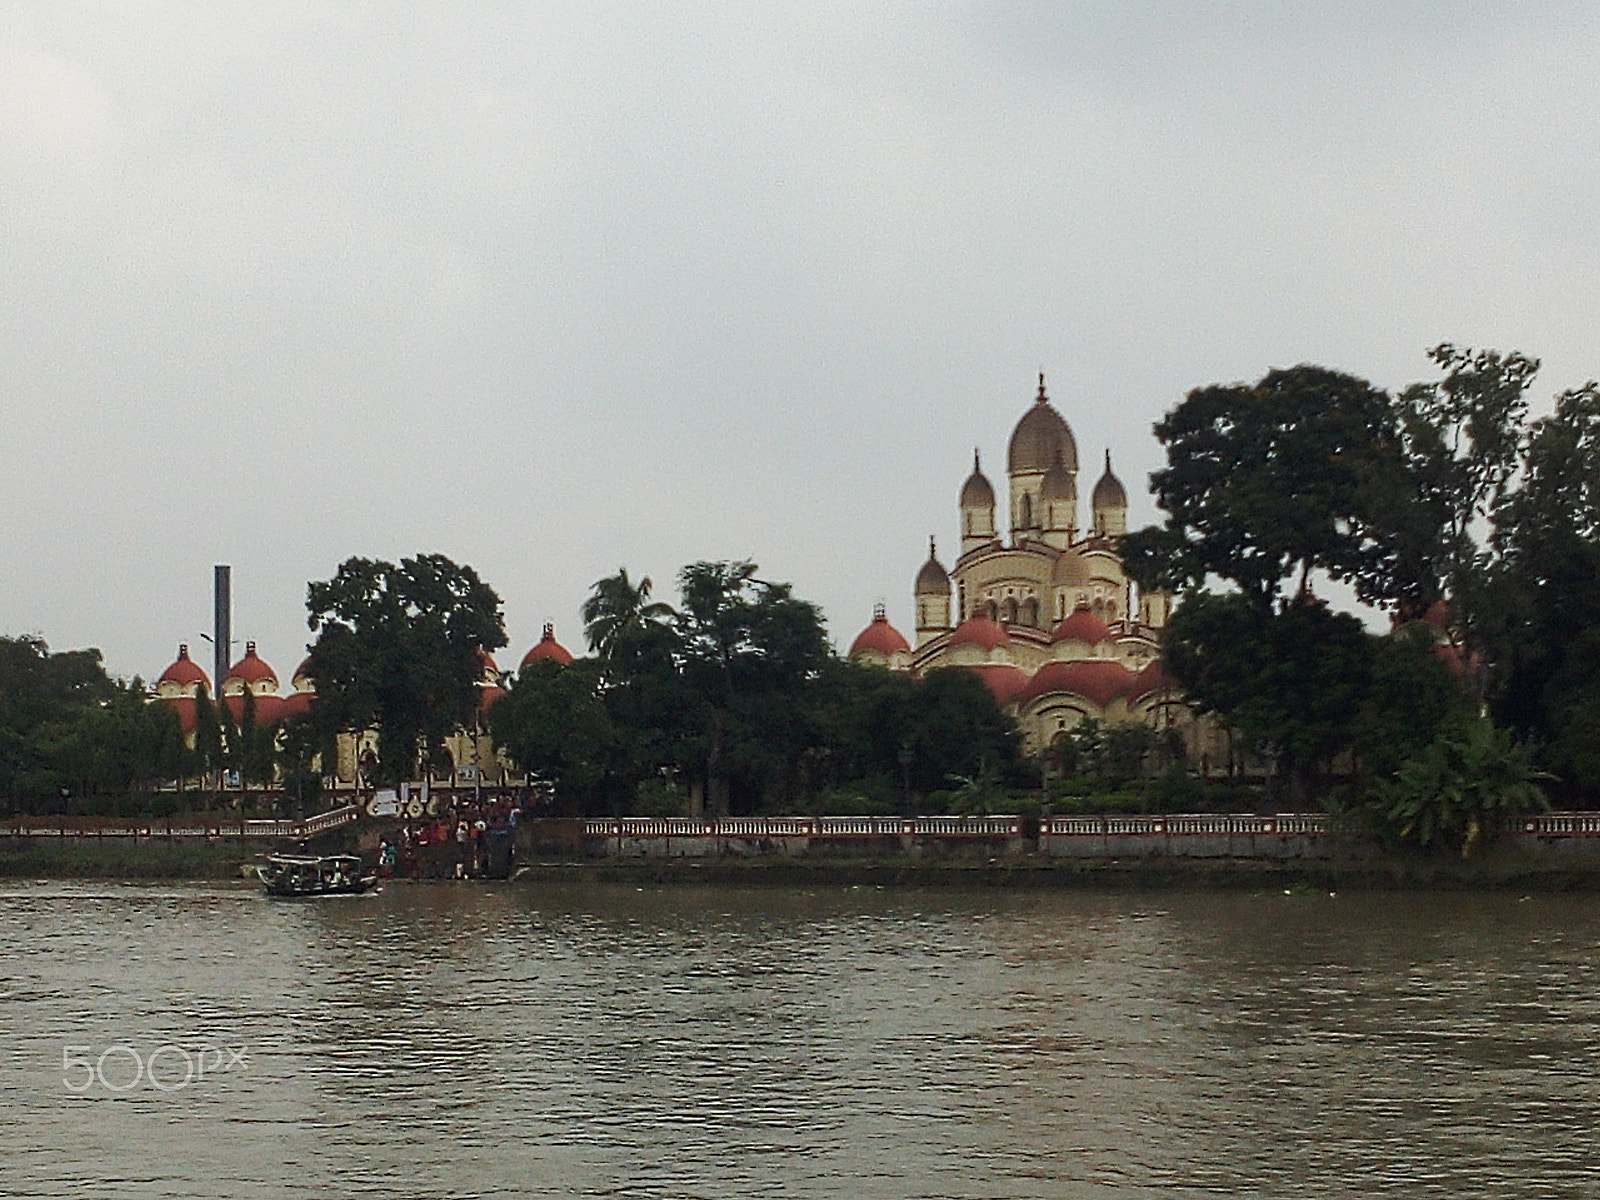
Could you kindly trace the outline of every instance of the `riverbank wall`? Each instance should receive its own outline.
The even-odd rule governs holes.
[[[1484,851],[1465,861],[1446,855],[1395,853],[1357,831],[1338,829],[1325,814],[1189,814],[1044,817],[988,816],[731,818],[711,821],[679,818],[589,818],[524,820],[516,827],[514,859],[503,873],[562,879],[848,885],[1198,887],[1469,887],[1600,890],[1600,813],[1552,813],[1526,817]],[[320,851],[374,851],[380,838],[397,836],[399,821],[358,817],[347,809],[296,822],[195,822],[167,827],[86,819],[0,824],[0,876],[47,878],[229,878],[262,853],[306,842]]]
[[[525,821],[516,830],[518,857],[630,860],[710,859],[839,860],[891,859],[936,862],[1011,862],[1029,859],[1093,862],[1154,859],[1207,859],[1293,863],[1379,864],[1393,855],[1375,838],[1360,829],[1341,827],[1325,813],[1053,816],[1031,819],[1016,816],[810,817],[694,819],[682,818],[589,818]],[[1600,863],[1600,813],[1548,813],[1521,818],[1501,837],[1501,843],[1525,855]]]

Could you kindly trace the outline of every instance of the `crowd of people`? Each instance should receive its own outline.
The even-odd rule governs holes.
[[[378,850],[378,874],[385,878],[435,879],[502,878],[509,876],[514,865],[514,830],[522,810],[505,797],[487,797],[454,802],[429,819],[403,824],[396,837],[380,839]]]

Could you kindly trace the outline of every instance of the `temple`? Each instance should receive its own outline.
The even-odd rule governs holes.
[[[1041,373],[1037,393],[1013,429],[1007,451],[1004,509],[975,449],[971,473],[959,489],[959,553],[949,569],[941,562],[934,539],[913,586],[914,645],[890,624],[881,604],[849,650],[850,658],[898,670],[921,672],[941,667],[962,667],[980,675],[998,701],[1018,718],[1030,749],[1038,750],[1088,716],[1110,725],[1137,721],[1182,733],[1195,762],[1206,756],[1214,733],[1197,721],[1160,663],[1160,637],[1170,609],[1170,596],[1158,591],[1138,592],[1124,572],[1117,541],[1127,530],[1128,497],[1106,451],[1103,471],[1090,493],[1086,515],[1079,510],[1077,443],[1068,424],[1051,402]]]
[[[304,712],[314,700],[316,686],[307,673],[307,659],[295,670],[288,694],[281,693],[277,672],[258,655],[255,642],[247,642],[244,655],[230,667],[220,684],[221,704],[234,723],[243,723],[249,712],[257,723],[268,724]],[[441,784],[479,783],[493,785],[523,781],[495,751],[485,724],[480,718],[470,729],[462,729],[445,741],[450,761],[432,781]],[[179,644],[177,658],[157,679],[152,700],[173,706],[185,736],[192,740],[196,729],[201,693],[214,696],[206,671],[190,657],[187,644]],[[337,761],[324,777],[333,789],[368,787],[367,771],[376,749],[376,731],[359,734],[340,733],[337,739]],[[491,652],[480,650],[477,709],[480,717],[503,692],[501,671]],[[572,661],[572,654],[555,639],[553,624],[545,623],[542,638],[521,658],[520,668],[547,657],[563,663]]]

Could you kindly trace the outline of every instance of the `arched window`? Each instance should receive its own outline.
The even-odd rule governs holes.
[[[1007,598],[1004,602],[1001,611],[1001,618],[1004,623],[1009,624],[1016,624],[1018,612],[1017,603],[1013,598]]]
[[[1024,528],[1031,528],[1033,523],[1031,494],[1024,492],[1021,498],[1019,509],[1020,520],[1019,527]]]
[[[1021,607],[1021,620],[1023,624],[1033,627],[1037,627],[1039,623],[1039,608],[1037,599],[1031,597],[1024,601]]]

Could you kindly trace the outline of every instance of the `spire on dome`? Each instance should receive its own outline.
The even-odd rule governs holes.
[[[1045,377],[1045,373],[1041,367],[1039,374],[1038,391],[1036,397],[1036,403],[1044,403],[1048,401],[1048,396],[1046,390]]]
[[[546,621],[543,626],[541,641],[530,649],[521,661],[520,668],[526,668],[531,663],[544,658],[550,658],[563,665],[573,661],[573,655],[555,639],[553,622]]]
[[[1120,536],[1126,533],[1126,513],[1128,506],[1128,499],[1125,487],[1112,470],[1109,447],[1105,455],[1105,471],[1093,490],[1091,501],[1094,532],[1104,535]]]
[[[949,576],[937,558],[935,538],[930,534],[929,543],[929,558],[916,577],[916,593],[920,595],[932,592],[948,596],[950,585]]]
[[[856,638],[849,649],[848,657],[852,659],[864,657],[870,660],[882,660],[883,665],[892,665],[894,655],[909,652],[910,646],[902,634],[888,622],[885,604],[879,602],[874,605],[872,622]]]

